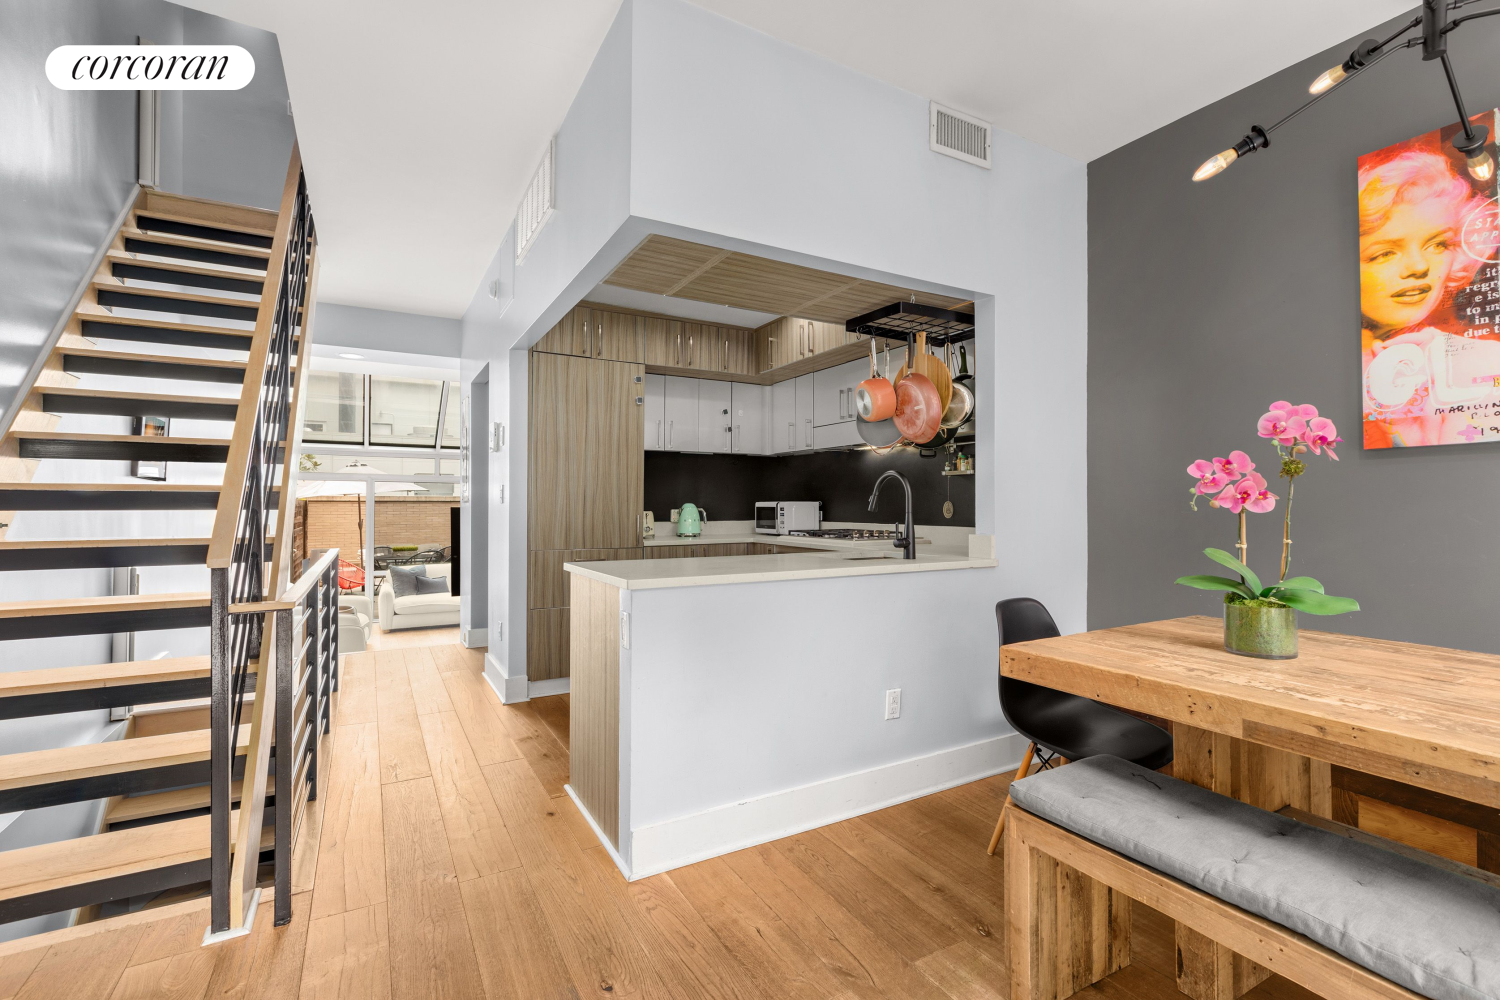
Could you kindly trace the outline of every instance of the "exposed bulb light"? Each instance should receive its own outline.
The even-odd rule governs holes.
[[[1218,175],[1239,159],[1258,149],[1269,147],[1269,141],[1266,131],[1257,125],[1252,127],[1249,133],[1232,147],[1212,157],[1201,165],[1192,176],[1193,182],[1199,182]]]
[[[351,360],[363,360],[365,356],[355,353],[341,353],[337,356],[342,359]]]
[[[1488,151],[1481,150],[1477,156],[1472,156],[1467,158],[1468,171],[1475,180],[1486,184],[1495,177],[1495,161]]]
[[[1349,76],[1348,72],[1340,65],[1326,71],[1318,76],[1309,87],[1309,93],[1315,95],[1321,94],[1331,89]]]
[[[1217,175],[1227,169],[1238,157],[1237,153],[1232,147],[1212,157],[1203,163],[1194,174],[1192,178],[1194,182],[1200,182]]]
[[[1496,171],[1496,163],[1486,147],[1489,137],[1489,131],[1486,126],[1470,124],[1467,134],[1461,131],[1451,139],[1454,147],[1466,157],[1468,171],[1475,180],[1484,183],[1494,179]]]

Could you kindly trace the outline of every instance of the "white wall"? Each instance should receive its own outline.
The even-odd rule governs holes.
[[[509,672],[524,675],[525,425],[524,351],[649,233],[656,232],[806,265],[976,298],[982,415],[977,454],[977,530],[996,534],[1000,563],[985,599],[1033,594],[1046,602],[1065,631],[1082,629],[1086,619],[1085,402],[1086,172],[1083,164],[1003,132],[994,135],[995,167],[989,171],[934,153],[927,146],[927,100],[856,73],[679,0],[626,0],[558,138],[558,209],[497,304],[480,292],[465,322],[464,358],[479,361],[513,355],[509,400],[492,397],[492,420],[508,411],[512,446],[502,475],[517,486],[507,507],[491,512],[508,523],[511,566],[495,563],[491,576],[508,575],[507,644],[490,650]],[[994,664],[994,621],[987,614],[955,622],[973,656]],[[500,313],[481,324],[476,309]],[[497,259],[484,283],[501,274]]]
[[[449,359],[459,359],[462,349],[462,323],[457,319],[321,302],[317,306],[314,346],[338,347],[354,352],[375,351],[403,354],[427,355]]]

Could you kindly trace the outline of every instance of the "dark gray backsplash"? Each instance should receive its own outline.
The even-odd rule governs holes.
[[[648,451],[645,457],[645,504],[661,523],[669,519],[669,511],[689,501],[707,510],[712,520],[752,520],[757,501],[822,500],[824,520],[892,524],[904,516],[904,495],[898,484],[888,484],[882,491],[876,512],[866,510],[868,497],[877,478],[889,468],[904,474],[912,484],[916,523],[974,527],[974,476],[942,477],[943,457],[924,459],[907,449],[883,456],[866,451],[830,452],[785,456],[706,455]],[[942,504],[951,497],[955,515],[950,519],[943,518]]]
[[[1354,40],[1248,88],[1093,162],[1089,169],[1089,626],[1096,628],[1190,614],[1218,614],[1218,596],[1173,585],[1179,575],[1213,571],[1200,549],[1234,543],[1234,517],[1223,510],[1188,510],[1188,463],[1239,448],[1249,452],[1280,495],[1274,449],[1255,435],[1255,420],[1274,399],[1313,403],[1336,422],[1344,439],[1338,464],[1316,459],[1296,487],[1293,571],[1317,576],[1332,593],[1359,598],[1364,611],[1332,619],[1301,615],[1302,626],[1500,653],[1495,611],[1500,567],[1500,447],[1479,445],[1364,452],[1361,443],[1356,157],[1457,120],[1439,68],[1413,52],[1395,54],[1274,134],[1273,144],[1205,184],[1188,179],[1198,163],[1237,140],[1253,122],[1272,122],[1299,105],[1317,73],[1346,58]],[[1453,34],[1450,44],[1471,112],[1500,103],[1500,22],[1477,22]],[[1280,504],[1275,514],[1251,517],[1250,562],[1264,573],[1275,568],[1281,531]]]

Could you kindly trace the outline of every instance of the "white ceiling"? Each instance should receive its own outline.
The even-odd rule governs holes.
[[[320,298],[333,302],[452,317],[462,315],[496,249],[548,139],[559,126],[617,9],[619,0],[451,0],[419,4],[395,0],[188,0],[189,5],[278,33],[322,243]],[[894,85],[987,118],[1000,127],[1082,160],[1090,160],[1414,6],[1412,0],[928,0],[695,0],[699,5]]]

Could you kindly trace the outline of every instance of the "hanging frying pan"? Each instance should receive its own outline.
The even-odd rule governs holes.
[[[917,334],[915,347],[909,351],[908,364],[904,366],[898,374],[896,382],[904,378],[908,372],[924,375],[938,391],[941,408],[946,409],[951,396],[951,373],[941,359],[927,352],[926,345],[926,331]]]
[[[861,419],[856,420],[857,428],[862,440],[876,449],[889,449],[901,442],[902,436],[889,414],[883,419],[876,421]],[[889,386],[889,348],[886,348],[884,374],[879,380]],[[894,403],[895,391],[892,387],[892,412],[894,412]],[[873,339],[872,341],[872,360],[873,358]]]
[[[918,444],[926,444],[937,434],[944,410],[936,386],[924,374],[909,374],[896,384],[897,406],[892,418],[901,435]]]
[[[893,414],[896,403],[895,390],[888,378],[876,374],[876,345],[873,336],[870,341],[870,359],[871,377],[861,382],[856,391],[856,407],[859,418],[863,421],[876,422],[887,420]]]

